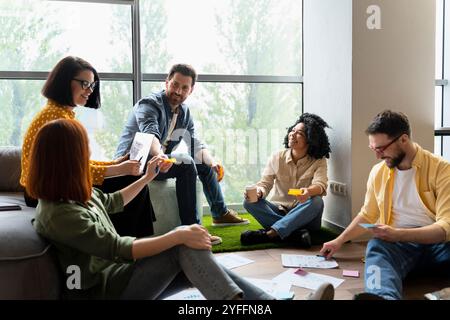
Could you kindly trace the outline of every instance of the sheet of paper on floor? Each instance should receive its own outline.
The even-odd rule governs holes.
[[[197,288],[189,288],[170,296],[165,298],[164,300],[206,300],[205,298]]]
[[[286,267],[290,267],[315,268],[327,269],[339,267],[336,261],[332,259],[327,261],[323,256],[309,255],[303,255],[281,254],[282,261],[282,265]]]
[[[232,254],[228,254],[217,256],[215,256],[217,261],[223,266],[230,270],[241,266],[249,264],[254,262],[254,260],[248,259],[239,255],[231,253]]]
[[[295,273],[296,269],[292,268],[280,274],[272,279],[273,281],[285,283],[313,290],[315,290],[322,284],[326,282],[331,283],[335,289],[345,280],[338,278],[334,277],[315,273],[308,272],[304,275],[300,275]]]
[[[265,279],[261,279],[244,277],[244,279],[248,281],[259,288],[263,290],[277,299],[280,299],[281,296],[286,296],[288,292],[289,294],[292,285],[286,282],[279,282],[271,280]]]

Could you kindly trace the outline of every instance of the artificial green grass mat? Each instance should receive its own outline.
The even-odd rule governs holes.
[[[212,235],[220,236],[223,241],[221,244],[213,246],[211,250],[215,253],[222,252],[243,251],[273,248],[288,247],[289,245],[285,243],[267,243],[243,246],[240,241],[240,237],[241,233],[247,230],[257,230],[262,228],[262,227],[251,214],[239,214],[240,217],[248,219],[251,224],[244,225],[221,227],[214,227],[211,225],[212,221],[211,215],[203,216],[203,224]],[[313,245],[318,245],[336,238],[338,234],[331,230],[322,226],[321,230],[310,232]]]

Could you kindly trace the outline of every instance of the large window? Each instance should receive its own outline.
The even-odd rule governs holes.
[[[435,153],[441,155],[448,160],[450,160],[450,87],[448,81],[450,73],[450,49],[448,46],[450,38],[450,7],[449,9],[450,2],[446,0],[436,0],[436,78],[435,101]]]
[[[207,144],[215,156],[225,167],[226,175],[222,184],[227,203],[241,203],[243,186],[257,181],[269,155],[281,147],[287,127],[292,124],[302,111],[302,1],[294,0],[152,0],[62,1],[11,0],[0,2],[0,107],[3,115],[0,119],[3,129],[0,133],[0,145],[21,145],[23,134],[35,113],[43,106],[45,100],[39,93],[48,72],[63,56],[72,55],[83,57],[98,69],[102,82],[102,108],[98,110],[76,108],[77,116],[89,130],[93,159],[112,159],[129,110],[137,100],[153,91],[163,89],[167,71],[173,63],[184,62],[193,65],[199,74],[199,81],[187,102],[193,113],[200,138]]]
[[[79,56],[87,60],[102,74],[102,108],[97,111],[80,108],[76,109],[78,119],[84,123],[90,135],[92,156],[97,159],[110,158],[129,109],[133,102],[132,65],[132,14],[131,5],[104,3],[85,3],[64,1],[9,0],[0,2],[0,77],[0,106],[2,113],[9,116],[0,118],[2,129],[0,135],[0,145],[21,145],[24,133],[33,117],[47,101],[41,96],[40,92],[48,72],[63,57],[69,55]]]

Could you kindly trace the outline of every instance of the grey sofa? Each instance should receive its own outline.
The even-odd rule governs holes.
[[[35,209],[26,207],[23,197],[23,190],[19,184],[20,172],[20,149],[13,147],[1,147],[0,152],[0,201],[21,205],[22,211],[0,211],[0,299],[57,299],[61,292],[61,282],[60,273],[51,247],[48,242],[36,233],[31,223],[35,213]]]
[[[61,299],[63,281],[62,272],[59,268],[51,245],[36,233],[31,222],[35,214],[35,209],[26,206],[23,197],[23,190],[19,183],[20,173],[20,163],[21,149],[16,147],[0,147],[0,201],[20,205],[21,210],[13,211],[0,211],[0,299]],[[180,224],[174,180],[160,182],[154,181],[150,183],[151,198],[157,221],[154,226],[155,235],[163,234]],[[201,213],[201,199],[202,193],[201,184],[197,183],[198,208]]]

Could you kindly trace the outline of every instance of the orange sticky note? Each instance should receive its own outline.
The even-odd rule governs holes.
[[[219,168],[217,176],[218,183],[219,182],[223,179],[224,175],[224,168],[220,165],[218,165],[218,170]]]
[[[296,196],[304,194],[304,193],[303,189],[289,189],[288,194],[291,195]]]

